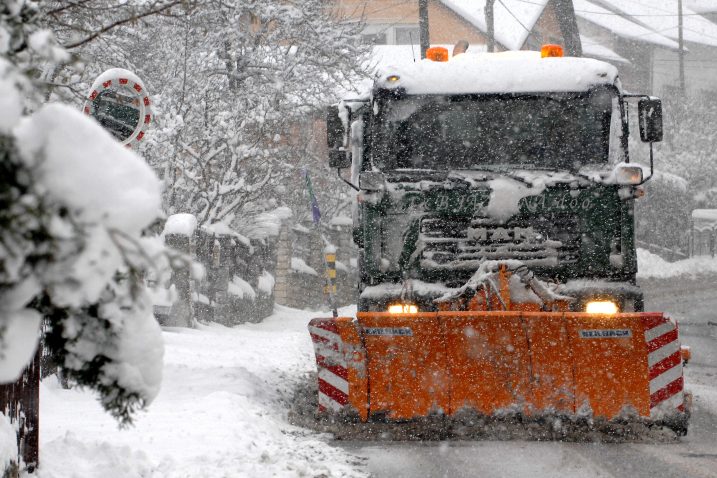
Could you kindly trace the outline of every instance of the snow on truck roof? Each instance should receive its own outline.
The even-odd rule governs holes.
[[[442,63],[429,60],[422,60],[412,63],[397,65],[382,65],[377,71],[375,85],[384,88],[404,88],[407,94],[467,94],[565,92],[582,92],[599,85],[616,85],[617,69],[610,64],[594,59],[573,57],[541,58],[540,52],[526,51],[496,53],[462,54]]]

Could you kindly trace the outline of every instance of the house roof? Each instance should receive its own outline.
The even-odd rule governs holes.
[[[717,2],[714,0],[685,0],[684,5],[693,11],[697,13],[712,13],[717,12]]]
[[[619,55],[609,48],[601,44],[597,41],[583,34],[580,34],[580,38],[583,52],[583,56],[614,62],[625,63],[630,63],[630,61]]]
[[[543,12],[549,0],[532,0],[528,2],[523,0],[500,0],[495,3],[494,9],[495,40],[509,50],[518,50],[522,47],[531,31]],[[487,32],[487,25],[485,17],[485,0],[441,0],[442,3],[483,32]]]
[[[613,12],[631,16],[632,22],[641,24],[665,37],[674,40],[678,39],[678,7],[677,0],[653,0],[647,1],[624,0],[596,0]],[[685,41],[713,46],[717,46],[717,25],[689,8],[683,6],[683,37]]]
[[[575,12],[577,17],[606,29],[619,36],[637,41],[650,43],[674,49],[678,49],[678,43],[653,30],[638,24],[631,20],[619,15],[614,11],[605,8],[587,0],[573,0]]]

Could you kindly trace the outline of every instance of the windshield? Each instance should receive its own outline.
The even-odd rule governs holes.
[[[374,134],[375,146],[374,163],[378,168],[386,170],[409,168],[445,170],[456,169],[474,169],[494,165],[507,165],[534,168],[556,168],[575,169],[584,164],[606,162],[608,157],[611,112],[615,96],[611,91],[601,90],[588,94],[563,96],[422,96],[385,100],[378,105]]]

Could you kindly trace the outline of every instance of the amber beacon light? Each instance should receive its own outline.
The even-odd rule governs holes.
[[[447,62],[449,57],[447,48],[443,47],[431,47],[426,50],[426,58],[432,61],[439,62]]]
[[[564,55],[562,46],[555,44],[546,44],[541,47],[541,58],[552,57],[563,57]]]

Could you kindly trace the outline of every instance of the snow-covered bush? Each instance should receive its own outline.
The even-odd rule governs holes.
[[[160,183],[150,168],[140,157],[120,146],[103,128],[73,108],[57,104],[46,105],[27,115],[38,102],[38,92],[30,74],[38,58],[56,62],[64,57],[49,32],[33,28],[33,5],[18,0],[0,6],[0,236],[0,382],[14,381],[33,355],[39,338],[41,318],[47,318],[46,342],[66,376],[77,384],[98,390],[103,406],[122,423],[131,423],[132,412],[150,402],[158,392],[161,379],[163,344],[141,276],[148,268],[164,269],[167,255],[158,239],[142,237],[142,231],[157,218],[160,208]]]

